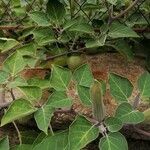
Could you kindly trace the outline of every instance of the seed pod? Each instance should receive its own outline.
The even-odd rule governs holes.
[[[93,106],[93,115],[95,119],[99,122],[102,122],[105,117],[105,106],[103,102],[102,90],[101,83],[99,81],[95,80],[94,81],[94,82],[92,86],[90,88],[90,94]]]

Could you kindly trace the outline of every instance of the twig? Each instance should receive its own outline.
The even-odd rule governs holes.
[[[138,93],[134,100],[133,104],[133,108],[136,109],[138,106],[140,102],[140,93]]]
[[[10,92],[12,99],[15,100],[15,96],[13,92],[13,89],[11,89]]]
[[[133,128],[136,129],[134,130],[138,132],[136,133],[143,134],[145,136],[146,136],[150,137],[150,132],[145,131],[134,126]]]

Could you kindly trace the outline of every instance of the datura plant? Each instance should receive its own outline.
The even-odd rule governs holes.
[[[136,11],[137,13],[132,14],[132,8],[140,1],[118,0],[86,0],[38,0],[33,2],[22,0],[10,0],[9,2],[2,0],[0,3],[0,14],[2,17],[0,24],[0,51],[4,59],[0,72],[0,88],[2,95],[3,102],[0,106],[1,114],[1,122],[0,126],[3,127],[11,122],[17,131],[20,144],[12,147],[9,143],[9,137],[6,136],[0,139],[0,150],[71,150],[81,150],[94,140],[98,141],[97,147],[102,150],[128,150],[128,145],[125,136],[119,131],[126,125],[135,125],[141,123],[150,124],[150,113],[149,109],[144,112],[138,111],[138,106],[141,101],[149,104],[150,92],[150,75],[147,71],[141,75],[137,82],[137,86],[139,93],[135,98],[131,98],[133,87],[132,83],[127,79],[119,75],[112,72],[109,73],[108,81],[95,80],[88,64],[85,60],[87,54],[102,52],[118,52],[127,58],[128,61],[132,60],[136,53],[134,49],[144,37],[150,37],[146,32],[142,37],[137,31],[137,27],[143,27],[146,31],[148,24],[139,12],[143,10],[145,16],[149,16],[149,1],[146,1],[142,7],[138,7],[140,11]],[[82,105],[88,108],[92,111],[91,115],[84,115],[80,112],[74,112],[75,118],[66,130],[54,131],[52,124],[52,117],[55,117],[55,112],[73,111],[73,106],[75,102],[69,93],[70,87],[73,84]],[[117,107],[112,116],[108,116],[104,97],[106,90],[109,91],[115,102]],[[34,131],[26,132],[20,132],[17,125],[21,122],[25,122],[30,119],[34,121],[34,127],[40,129],[35,134]],[[23,76],[23,71],[33,71],[35,76],[38,69],[47,72],[39,78],[35,77],[28,79]],[[5,101],[5,93],[10,93],[12,100]],[[13,21],[12,17],[16,21],[11,24],[9,19]],[[10,14],[5,16],[9,10],[11,10]],[[150,58],[147,53],[146,57]],[[7,5],[7,12],[5,10]]]

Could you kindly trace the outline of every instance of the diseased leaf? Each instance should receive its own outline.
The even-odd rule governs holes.
[[[81,66],[75,70],[74,74],[74,78],[79,85],[82,86],[86,87],[90,87],[93,82],[94,78],[93,80],[93,76],[89,66],[86,64],[85,64]]]
[[[146,72],[144,73],[139,77],[138,82],[138,87],[140,91],[140,96],[145,98],[149,98],[150,96],[150,90],[149,92],[150,86],[150,73]]]
[[[128,79],[125,78],[113,73],[112,72],[109,76],[109,80],[110,90],[111,95],[115,98],[116,101],[121,102],[128,101],[128,99],[131,95],[133,90],[133,86]]]
[[[97,138],[99,134],[98,128],[95,128],[97,127],[91,125],[89,121],[85,120],[87,119],[81,116],[77,116],[76,120],[75,120],[69,128],[69,149],[72,150],[79,150],[83,148],[89,143]]]
[[[8,136],[0,140],[0,150],[9,150],[9,141]]]
[[[48,99],[46,106],[47,105],[48,105],[54,108],[71,107],[72,103],[72,101],[69,97],[68,99],[66,92],[62,91],[54,91],[50,96]]]
[[[128,150],[128,146],[127,142],[125,138],[121,133],[117,132],[116,133],[112,133],[106,134],[108,135],[100,139],[99,148],[102,150],[120,150],[120,148],[123,150]]]
[[[53,88],[57,91],[66,91],[67,88],[70,82],[72,75],[71,71],[68,69],[58,66],[52,65],[52,69],[50,83]]]
[[[3,66],[3,70],[9,73],[13,76],[14,76],[18,73],[24,69],[25,65],[26,65],[22,56],[19,52],[15,52],[11,55],[4,61]]]
[[[111,132],[115,132],[119,131],[122,127],[123,125],[122,121],[117,118],[113,117],[110,117],[105,120],[105,124],[109,131]]]
[[[53,117],[54,108],[52,108],[52,107],[48,105],[45,105],[43,106],[36,111],[34,115],[35,120],[37,125],[39,129],[43,131],[46,135],[47,133],[50,122],[52,115]]]
[[[116,111],[115,117],[119,119],[124,123],[131,124],[136,124],[144,121],[144,114],[141,112],[137,110],[134,110],[132,106],[128,103],[123,103],[119,105]]]
[[[1,123],[1,127],[15,120],[22,118],[31,114],[35,112],[37,109],[33,107],[29,101],[23,99],[19,99],[17,100],[16,100],[13,102],[12,103],[2,118]]]

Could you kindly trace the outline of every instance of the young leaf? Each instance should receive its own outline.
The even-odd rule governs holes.
[[[9,74],[7,72],[0,70],[0,84],[4,84],[6,81],[7,83],[7,81],[9,78]]]
[[[124,123],[133,124],[137,124],[143,121],[144,121],[144,114],[141,112],[137,110],[134,110],[132,106],[128,103],[123,103],[119,105],[116,111],[115,117],[119,119]]]
[[[46,11],[46,12],[51,20],[57,23],[58,23],[64,18],[66,11],[64,5],[58,0],[48,0]]]
[[[32,103],[36,102],[34,101],[39,101],[40,100],[42,96],[42,92],[41,88],[34,86],[20,86],[18,87],[21,92],[23,93],[27,100],[31,102]]]
[[[78,116],[76,119],[69,128],[69,149],[72,150],[79,150],[83,148],[89,143],[97,138],[99,134],[98,128],[95,128],[97,127],[91,125],[89,121],[85,120],[87,119],[81,116]]]
[[[94,78],[93,80],[93,76],[89,66],[86,64],[85,64],[81,66],[75,70],[74,74],[74,78],[79,85],[82,86],[86,87],[90,87],[93,82]]]
[[[149,92],[150,86],[150,73],[146,72],[144,73],[139,77],[138,82],[138,89],[139,87],[141,97],[149,98],[150,96],[150,90]]]
[[[69,97],[68,99],[66,92],[62,91],[54,91],[50,96],[48,100],[46,105],[48,105],[54,108],[70,107],[71,107],[72,103],[72,101]]]
[[[52,69],[50,83],[53,88],[57,91],[66,91],[67,88],[70,82],[72,74],[70,70],[59,66],[52,65]]]
[[[35,112],[37,109],[33,107],[29,101],[23,99],[19,99],[17,100],[16,100],[13,102],[12,103],[2,118],[1,123],[1,127],[15,120],[22,118],[31,114]]]
[[[9,141],[8,137],[6,137],[0,140],[0,150],[9,150]]]
[[[10,50],[20,44],[19,43],[19,42],[14,39],[8,38],[0,38],[0,41],[2,41],[2,44],[0,46],[0,51],[3,52],[1,53],[6,52]]]
[[[109,34],[108,35],[112,38],[116,38],[131,37],[139,37],[136,32],[135,32],[129,27],[118,22],[113,22],[115,23],[112,23],[111,27],[110,25]]]
[[[57,150],[68,150],[68,131],[62,131],[64,132],[57,133],[52,136],[49,136],[45,138],[42,142],[36,145],[33,149],[34,150],[43,150],[41,149],[46,150],[52,150],[50,149]]]
[[[93,115],[95,119],[99,122],[102,122],[105,117],[106,113],[105,115],[106,111],[105,113],[105,106],[103,101],[102,92],[102,87],[100,82],[96,80],[95,80],[91,87],[90,88],[90,96],[92,101],[93,107]]]
[[[87,106],[91,106],[92,104],[90,97],[90,91],[89,93],[90,89],[90,88],[78,85],[77,84],[77,89],[79,97],[82,103]]]
[[[18,73],[24,69],[25,65],[26,65],[22,56],[19,52],[15,52],[11,55],[4,61],[3,66],[3,70],[9,73],[13,76],[14,76]]]
[[[101,139],[99,144],[99,148],[102,150],[120,150],[121,147],[121,150],[128,150],[128,146],[127,142],[125,138],[121,133],[117,132],[115,133],[110,133],[104,137],[102,138]]]
[[[50,122],[51,118],[53,115],[54,110],[51,106],[47,105],[45,105],[43,106],[36,111],[34,115],[35,120],[37,125],[40,130],[42,130],[46,135],[47,133],[47,132]]]
[[[116,74],[111,73],[109,77],[110,91],[112,96],[119,102],[129,101],[128,100],[128,99],[131,95],[133,90],[133,86],[128,79],[127,79]]]
[[[49,20],[47,16],[44,12],[38,11],[34,11],[36,12],[31,12],[33,13],[29,14],[30,18],[40,26],[48,26],[50,24],[49,21]]]
[[[122,127],[123,125],[122,121],[117,118],[113,117],[110,117],[105,120],[105,124],[109,131],[111,132],[115,132],[119,131]]]

